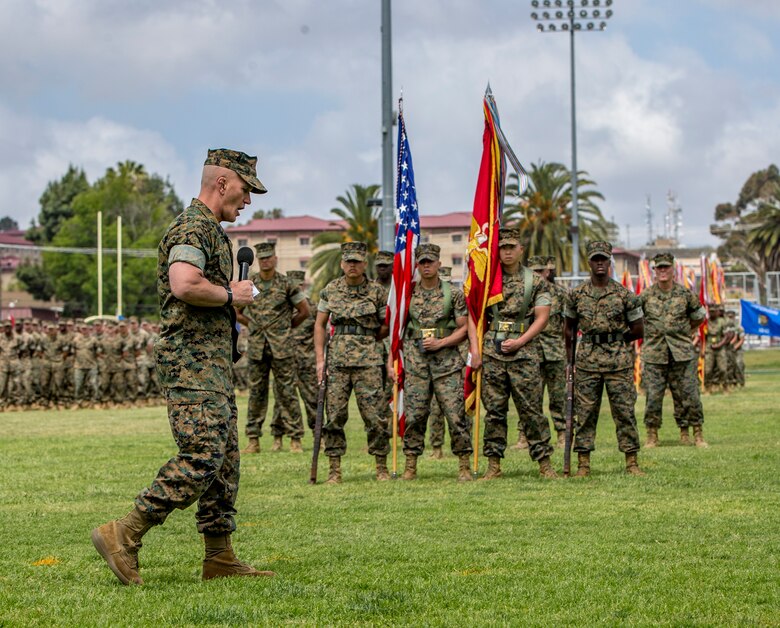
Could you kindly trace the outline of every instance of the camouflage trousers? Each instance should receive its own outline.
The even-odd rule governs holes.
[[[404,394],[405,430],[403,441],[403,454],[419,456],[423,453],[425,435],[432,398],[436,399],[441,410],[448,423],[452,453],[456,455],[472,453],[471,424],[465,413],[462,370],[436,378],[424,377],[407,372],[405,376]]]
[[[645,384],[646,394],[646,403],[644,421],[645,426],[649,428],[660,428],[662,424],[662,414],[663,400],[667,387],[671,390],[674,407],[674,417],[678,427],[685,428],[703,424],[703,414],[699,391],[699,383],[697,373],[697,359],[680,362],[670,362],[666,364],[644,364],[643,380]]]
[[[20,369],[14,372],[13,390],[18,404],[27,404],[33,402],[33,386],[30,363],[22,361]]]
[[[486,355],[483,359],[481,400],[486,410],[484,433],[484,447],[483,456],[504,458],[507,442],[509,400],[511,396],[517,410],[521,427],[529,443],[529,453],[532,459],[537,461],[552,454],[549,425],[542,412],[543,396],[539,362],[521,359],[505,362]]]
[[[179,451],[159,471],[153,483],[136,497],[135,504],[149,518],[159,524],[175,509],[185,509],[198,500],[196,519],[198,532],[214,535],[235,531],[235,503],[238,490],[240,459],[238,445],[237,413],[234,397],[214,392],[174,388],[165,390],[171,431]]]
[[[354,388],[357,405],[365,427],[369,455],[387,455],[389,451],[389,428],[387,416],[382,368],[378,365],[363,367],[328,367],[326,400],[327,420],[323,427],[326,456],[343,456],[346,452],[347,444],[344,428],[348,419],[348,407],[351,394]]]
[[[566,365],[564,360],[557,360],[555,361],[542,361],[541,366],[541,370],[543,386],[546,386],[548,395],[548,407],[553,425],[556,432],[560,432],[565,431],[565,425],[564,412],[566,389],[566,380],[565,373]]]
[[[428,426],[430,436],[429,437],[430,446],[433,448],[440,448],[444,446],[445,432],[445,420],[436,396],[433,395],[430,403]]]
[[[289,436],[293,438],[301,438],[304,432],[300,407],[295,388],[295,358],[273,358],[267,347],[262,359],[249,359],[250,387],[246,433],[248,437],[258,438],[262,436],[262,429],[267,415],[270,373],[273,372],[276,405],[279,409],[279,414],[272,417],[271,432],[274,437]]]
[[[0,400],[5,405],[13,403],[12,395],[13,393],[13,388],[14,372],[8,368],[3,368],[0,372]]]
[[[735,352],[735,381],[737,385],[741,386],[745,386],[745,372],[744,353],[742,349],[740,349]]]
[[[295,385],[303,403],[309,429],[314,430],[316,418],[318,387],[315,356],[302,352],[297,352],[295,358]],[[276,424],[279,419],[279,403],[275,401],[272,425]],[[279,399],[277,381],[274,379],[274,389],[275,399]]]
[[[76,367],[73,372],[74,376],[74,397],[76,401],[97,401],[99,398],[99,391],[97,367],[92,367],[82,368]]]
[[[574,443],[574,452],[589,452],[595,450],[596,429],[602,400],[603,389],[606,388],[608,398],[615,427],[619,450],[625,454],[639,451],[640,445],[634,409],[637,395],[634,380],[632,368],[617,371],[599,372],[576,370],[575,387],[574,411],[579,421]]]
[[[57,403],[60,399],[64,381],[64,371],[61,364],[49,364],[42,367],[41,374],[41,396],[44,401]]]
[[[725,348],[713,350],[708,346],[705,351],[705,361],[704,365],[705,379],[705,387],[708,389],[716,385],[729,386],[728,373],[728,354]]]

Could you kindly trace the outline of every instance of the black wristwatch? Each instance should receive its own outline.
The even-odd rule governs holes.
[[[233,294],[232,290],[229,286],[225,288],[227,293],[227,301],[225,305],[231,305],[233,301]]]

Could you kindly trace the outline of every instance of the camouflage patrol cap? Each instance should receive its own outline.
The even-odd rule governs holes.
[[[3,327],[13,327],[12,322],[9,320],[4,320],[2,323]]]
[[[301,270],[290,270],[285,274],[289,279],[296,283],[302,283],[305,279],[305,271]]]
[[[507,245],[521,245],[521,234],[519,230],[514,228],[500,228],[498,232],[498,245],[499,247]]]
[[[545,262],[546,260],[546,268],[550,270],[557,270],[557,260],[555,256],[547,256]]]
[[[440,258],[440,246],[430,243],[419,244],[415,251],[416,259],[418,263],[425,261],[438,261]]]
[[[261,242],[263,243],[256,244],[254,248],[256,249],[258,259],[271,257],[275,255],[275,250],[276,242]]]
[[[451,280],[452,276],[452,268],[447,266],[440,267],[438,272],[439,278],[447,281]]]
[[[656,254],[652,259],[654,269],[661,266],[672,266],[674,263],[674,258],[673,254],[666,252]]]
[[[539,256],[532,256],[528,258],[527,265],[529,268],[535,271],[540,270],[545,270],[547,267],[547,262],[545,257]]]
[[[245,182],[249,184],[253,193],[266,193],[267,190],[257,177],[256,168],[257,160],[257,156],[249,156],[243,152],[223,148],[219,149],[209,149],[204,166],[212,165],[229,169],[233,171],[241,177]]]
[[[342,260],[345,261],[357,261],[362,262],[366,261],[367,253],[367,246],[365,242],[353,241],[351,242],[345,242],[341,244]]]
[[[374,265],[389,265],[393,264],[394,258],[393,252],[387,251],[380,251],[376,254]]]
[[[603,257],[610,258],[612,254],[612,244],[606,241],[592,241],[588,243],[586,251],[588,259],[589,260],[599,256]]]

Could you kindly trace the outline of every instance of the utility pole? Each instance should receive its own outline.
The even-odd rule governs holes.
[[[393,250],[395,217],[394,204],[394,176],[393,141],[392,137],[393,125],[392,90],[392,50],[391,27],[391,0],[382,0],[381,11],[382,57],[382,154],[383,158],[382,201],[382,210],[380,215],[379,234],[379,250]]]

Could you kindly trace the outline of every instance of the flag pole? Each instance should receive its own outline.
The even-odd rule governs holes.
[[[482,370],[480,369],[477,373],[475,398],[473,445],[474,459],[472,476],[476,477],[478,473],[479,455],[479,451],[480,415],[480,411],[482,376]]]
[[[398,424],[398,397],[399,393],[398,378],[398,361],[397,358],[394,362],[394,371],[395,375],[393,389],[393,405],[392,428],[392,479],[397,479],[397,446]]]

